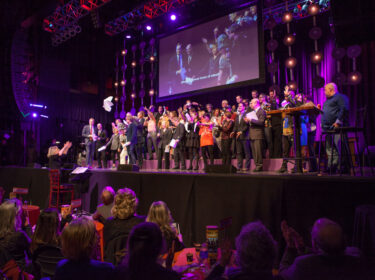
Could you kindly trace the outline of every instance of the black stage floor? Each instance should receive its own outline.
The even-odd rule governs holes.
[[[232,226],[229,235],[234,238],[239,232],[242,226],[251,221],[262,220],[279,242],[281,239],[280,222],[285,219],[307,238],[314,220],[320,217],[328,217],[340,223],[348,235],[348,240],[351,240],[355,210],[357,206],[365,204],[375,204],[375,177],[329,176],[317,176],[317,174],[286,174],[280,175],[274,172],[227,174],[206,174],[199,172],[194,172],[142,170],[141,172],[122,172],[109,169],[103,170],[90,170],[90,176],[86,184],[87,190],[81,194],[83,201],[83,210],[94,211],[101,191],[105,186],[110,185],[116,190],[123,187],[131,188],[136,192],[139,199],[138,213],[145,216],[152,201],[164,200],[168,205],[176,222],[180,224],[185,243],[190,246],[194,242],[201,242],[205,239],[205,225],[218,225],[221,219],[229,217],[233,218]],[[0,172],[0,186],[4,187],[8,193],[15,187],[24,187],[29,189],[29,193],[25,199],[42,208],[48,207],[49,182],[48,169],[39,169],[15,167],[1,167]]]

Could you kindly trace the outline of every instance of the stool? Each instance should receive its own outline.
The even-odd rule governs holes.
[[[31,227],[35,225],[36,225],[38,218],[40,214],[40,209],[38,206],[32,205],[23,205],[22,207],[23,211],[25,211],[26,212],[28,217],[29,217],[29,222]]]
[[[371,258],[375,260],[375,205],[361,205],[356,208],[355,213],[353,240],[352,245],[360,248],[365,257]]]
[[[49,170],[50,186],[49,208],[58,208],[64,203],[60,203],[60,194],[64,194],[66,193],[70,194],[71,200],[75,199],[74,198],[74,188],[73,184],[60,184],[60,175],[59,170],[53,169]],[[52,202],[52,198],[55,193],[56,195],[56,202],[54,205]]]

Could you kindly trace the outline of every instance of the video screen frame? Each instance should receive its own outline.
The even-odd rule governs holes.
[[[264,38],[263,21],[263,17],[258,15],[263,15],[262,8],[259,1],[253,1],[242,5],[238,6],[231,10],[225,10],[225,12],[219,13],[213,16],[197,22],[179,27],[175,32],[171,33],[164,34],[157,37],[158,49],[158,58],[160,61],[160,40],[164,38],[169,37],[178,33],[183,32],[187,30],[220,18],[226,16],[234,12],[240,11],[255,5],[257,6],[257,12],[258,44],[259,74],[259,78],[228,84],[189,91],[161,97],[159,95],[160,86],[159,84],[160,80],[159,78],[160,64],[159,60],[157,75],[156,79],[158,83],[158,91],[156,97],[156,102],[161,102],[169,100],[185,98],[198,95],[215,92],[215,91],[219,92],[227,89],[240,88],[247,86],[256,85],[260,84],[265,83],[265,61]]]

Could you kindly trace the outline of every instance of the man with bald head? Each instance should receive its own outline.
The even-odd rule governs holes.
[[[330,219],[324,218],[320,218],[315,222],[311,233],[312,243],[312,249],[313,253],[296,257],[298,251],[302,251],[298,246],[298,242],[292,242],[286,239],[287,247],[280,265],[280,276],[286,280],[295,280],[299,279],[308,280],[319,279],[317,280],[334,279],[346,280],[357,279],[374,279],[372,273],[373,271],[366,267],[360,258],[346,254],[345,251],[345,239],[343,231],[340,225]],[[285,225],[283,231],[285,237],[289,235],[284,232],[289,231],[291,239],[300,239],[299,235],[291,228],[285,229]]]
[[[338,92],[337,85],[333,83],[327,83],[324,88],[326,97],[327,98],[323,105],[322,109],[323,113],[321,120],[322,131],[327,131],[337,129],[343,126],[348,126],[349,110],[349,103],[348,98],[344,95]],[[328,161],[327,168],[329,172],[335,173],[337,168],[340,168],[341,173],[348,173],[348,168],[346,158],[344,155],[342,158],[342,166],[340,167],[338,165],[339,153],[345,153],[347,145],[347,141],[348,140],[344,139],[343,147],[344,147],[343,151],[340,151],[340,134],[339,133],[332,135],[327,135],[326,140],[326,150]],[[332,142],[332,137],[334,137],[333,142],[333,148],[331,144]]]

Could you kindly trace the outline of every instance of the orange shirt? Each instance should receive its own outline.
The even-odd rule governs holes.
[[[204,125],[205,126],[200,126],[199,134],[200,136],[200,145],[201,147],[210,145],[214,145],[214,143],[212,131],[212,126],[208,126]],[[202,123],[204,123],[203,121]]]

